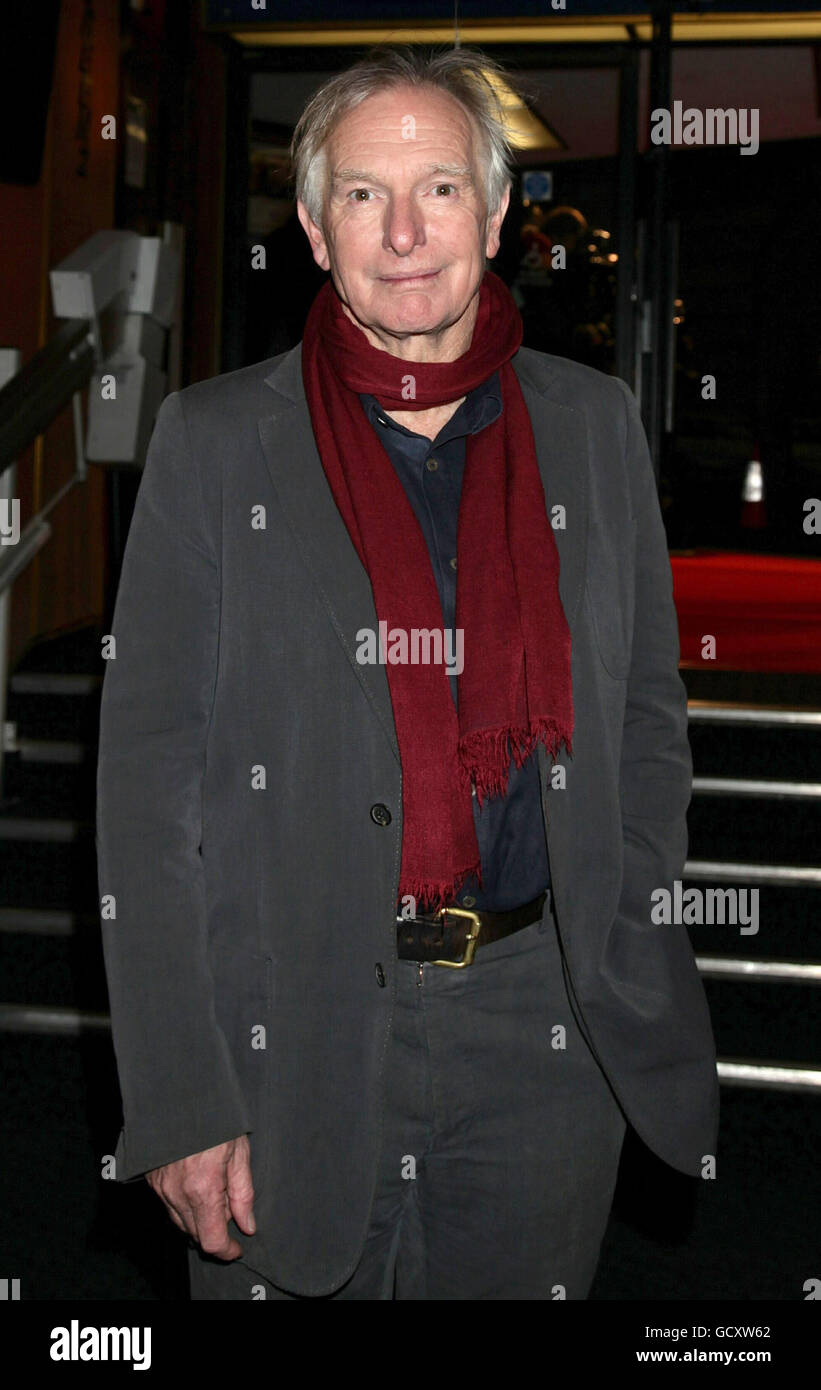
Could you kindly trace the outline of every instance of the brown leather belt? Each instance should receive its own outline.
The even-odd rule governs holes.
[[[458,905],[450,905],[429,917],[421,916],[411,919],[397,918],[397,951],[400,959],[434,964],[454,968],[464,968],[472,963],[476,949],[501,939],[541,919],[548,890],[529,903],[514,910],[499,912],[469,910]]]

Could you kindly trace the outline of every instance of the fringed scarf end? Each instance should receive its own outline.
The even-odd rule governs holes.
[[[481,807],[487,799],[504,795],[507,786],[510,756],[509,745],[511,732],[506,726],[495,729],[476,730],[460,739],[458,750],[460,765],[470,779]]]
[[[538,718],[527,727],[512,728],[508,727],[474,731],[459,741],[459,766],[472,781],[481,808],[487,799],[504,795],[507,789],[510,759],[519,770],[533,753],[538,743],[542,742],[552,757],[556,757],[562,744],[566,746],[568,754],[572,756],[571,728],[553,717],[547,716]]]
[[[538,742],[542,742],[550,756],[556,758],[560,749],[563,744],[569,756],[572,756],[572,725],[561,724],[555,717],[539,717],[531,724],[530,735],[530,747],[526,756],[532,752]]]

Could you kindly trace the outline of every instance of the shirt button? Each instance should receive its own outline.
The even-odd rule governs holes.
[[[435,472],[438,468],[438,461],[434,458],[429,458],[426,463],[426,467],[429,472]]]
[[[392,819],[391,814],[387,807],[381,803],[377,803],[371,807],[370,814],[372,821],[379,826],[385,827],[389,825]]]
[[[385,972],[381,963],[377,962],[375,965],[375,974],[378,986],[384,988],[386,984]]]
[[[473,907],[476,901],[475,897],[470,895],[466,895],[463,899],[463,906],[468,909]]]
[[[452,557],[449,562],[449,564],[452,570],[456,571],[457,567],[457,557]]]

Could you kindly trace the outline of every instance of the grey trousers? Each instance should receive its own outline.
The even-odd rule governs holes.
[[[369,1228],[354,1275],[329,1298],[359,1300],[586,1300],[595,1272],[612,1202],[626,1121],[603,1073],[577,1027],[567,994],[557,932],[548,897],[542,921],[477,951],[472,966],[461,971],[401,961],[387,1078],[384,1138]],[[298,1297],[267,1282],[240,1260],[228,1264],[201,1256],[196,1247],[188,1251],[192,1299],[291,1299]]]

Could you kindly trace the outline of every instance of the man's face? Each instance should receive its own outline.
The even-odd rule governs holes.
[[[318,265],[329,271],[346,310],[379,340],[438,334],[461,320],[470,306],[474,318],[486,257],[493,257],[499,249],[499,230],[509,201],[507,192],[498,213],[487,219],[479,136],[466,112],[455,100],[435,89],[410,87],[371,96],[341,120],[326,146],[328,181],[322,230],[311,221],[301,201],[297,208]]]

